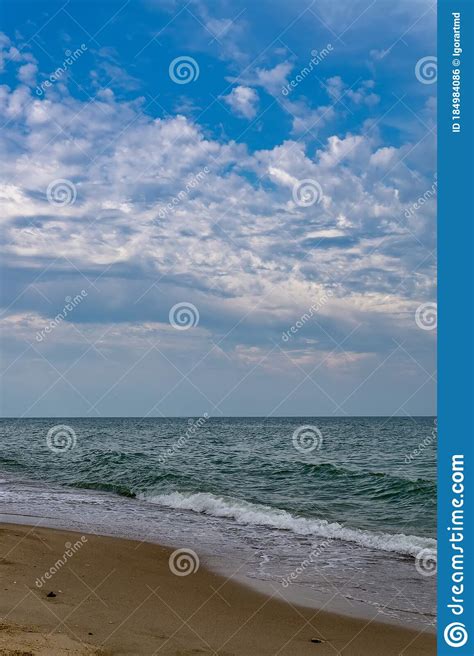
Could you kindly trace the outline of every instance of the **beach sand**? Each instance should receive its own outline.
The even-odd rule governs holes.
[[[436,654],[435,636],[384,624],[291,605],[279,599],[266,596],[208,571],[201,565],[196,572],[185,576],[177,576],[170,571],[169,558],[172,551],[157,545],[94,535],[81,536],[77,533],[2,523],[0,527],[0,566],[2,593],[0,599],[0,655],[25,656],[32,654],[48,655],[111,654],[123,655],[224,656],[333,656],[339,654],[355,656],[419,656]],[[66,561],[48,580],[43,577],[65,553],[66,543],[74,545]],[[35,584],[42,576],[46,585]]]

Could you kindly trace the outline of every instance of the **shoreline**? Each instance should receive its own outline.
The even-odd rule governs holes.
[[[317,585],[310,588],[306,585],[289,585],[285,588],[279,586],[279,580],[270,580],[253,576],[246,572],[246,561],[240,558],[238,567],[228,553],[225,558],[212,551],[197,548],[202,565],[212,573],[225,579],[229,577],[244,587],[265,596],[276,595],[285,602],[314,611],[325,610],[333,614],[365,621],[375,621],[401,628],[407,628],[435,635],[436,630],[433,624],[434,616],[424,616],[419,611],[409,617],[404,610],[404,618],[389,612],[392,608],[390,600],[386,606],[374,606],[360,599],[343,594],[334,587],[327,589],[319,589]],[[178,539],[170,540],[164,536],[159,537],[147,533],[143,534],[125,530],[95,525],[87,527],[87,521],[74,524],[67,520],[44,516],[0,512],[0,525],[7,524],[55,530],[79,534],[85,533],[108,538],[153,544],[173,551],[174,543],[181,543]]]
[[[278,589],[269,595],[248,587],[231,577],[225,578],[208,570],[201,564],[190,574],[183,576],[171,572],[169,559],[174,550],[153,543],[54,529],[1,522],[0,527],[1,555],[0,568],[4,590],[0,604],[2,619],[0,635],[0,653],[53,654],[162,654],[185,656],[195,654],[217,654],[221,656],[245,656],[278,654],[295,656],[311,654],[364,654],[376,656],[402,653],[406,656],[437,653],[435,635],[372,620],[366,620],[296,605],[283,600]],[[50,579],[44,576],[53,566],[54,572]]]

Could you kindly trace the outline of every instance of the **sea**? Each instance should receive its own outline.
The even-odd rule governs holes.
[[[185,418],[82,418],[0,419],[0,520],[137,539],[193,551],[203,566],[292,603],[434,631],[436,596],[436,421],[435,417],[343,417],[216,418],[206,416]]]

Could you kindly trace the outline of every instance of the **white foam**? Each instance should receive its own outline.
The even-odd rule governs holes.
[[[216,517],[230,518],[240,524],[265,526],[276,529],[290,531],[300,535],[313,535],[325,538],[341,540],[356,543],[364,547],[407,555],[415,556],[423,549],[436,549],[436,540],[412,535],[379,533],[353,528],[346,527],[336,522],[329,522],[323,519],[311,519],[292,515],[286,511],[262,505],[254,504],[229,497],[222,497],[207,493],[185,494],[178,492],[164,495],[156,495],[140,494],[139,498],[164,507],[186,510],[207,514]]]

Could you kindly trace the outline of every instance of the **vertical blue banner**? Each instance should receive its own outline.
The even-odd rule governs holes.
[[[473,306],[474,294],[474,169],[473,98],[474,72],[474,0],[440,0],[438,4],[438,224],[439,282],[438,327],[439,344],[438,463],[438,652],[440,656],[474,654],[474,540],[473,536],[474,482],[473,460],[474,440],[473,340],[474,336]]]

